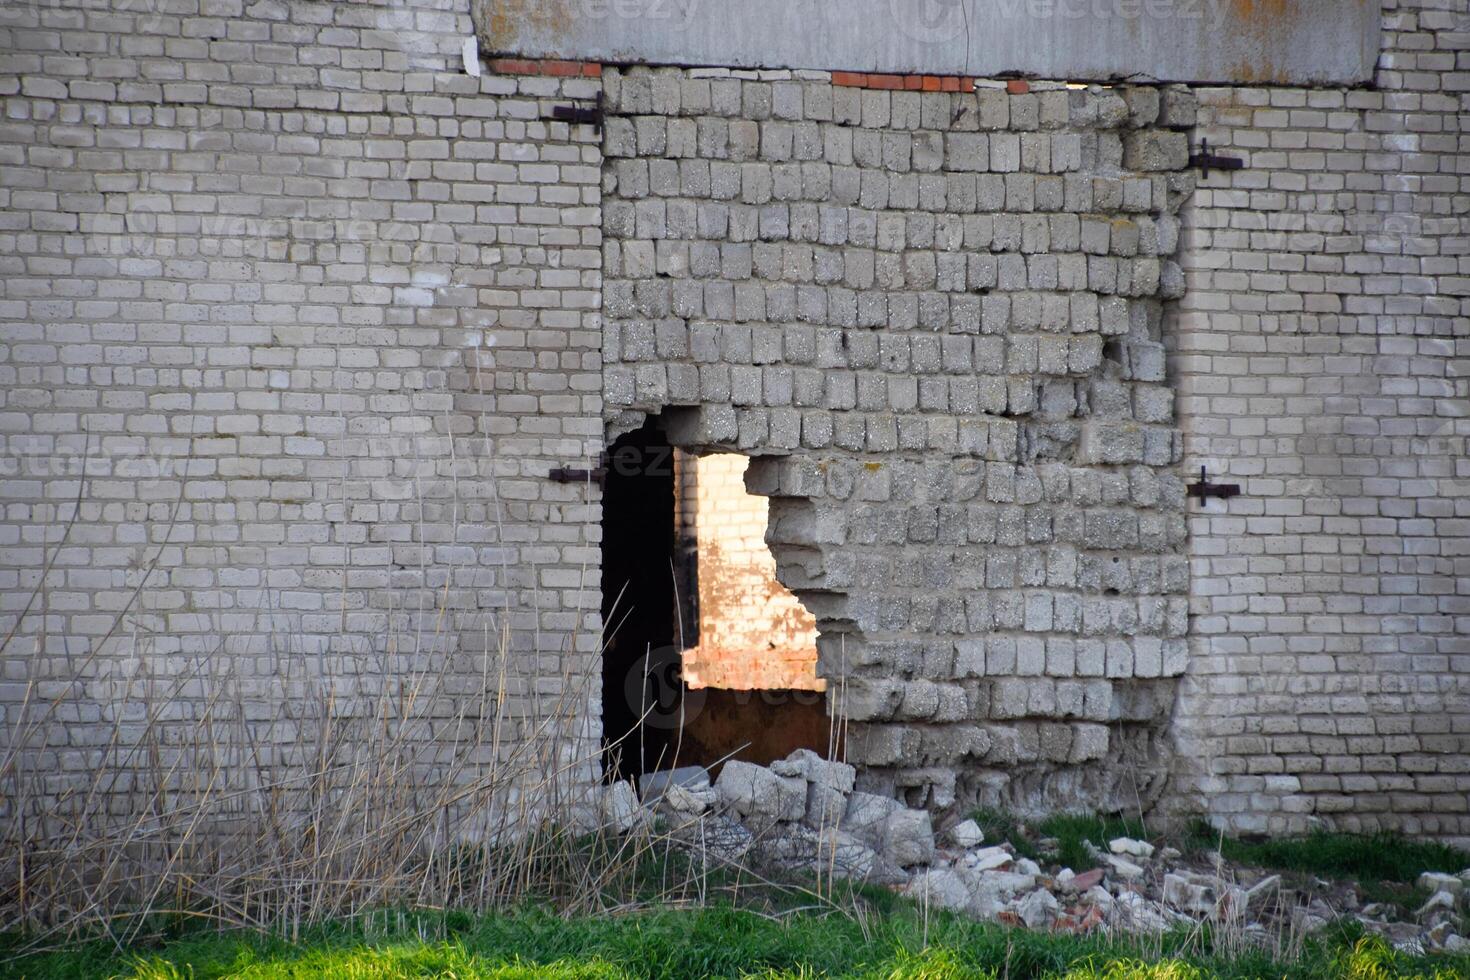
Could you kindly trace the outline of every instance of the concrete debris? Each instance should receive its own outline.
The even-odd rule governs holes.
[[[600,815],[604,825],[616,833],[626,833],[632,830],[642,816],[637,795],[629,781],[618,781],[609,786],[603,794],[600,807]]]
[[[916,874],[903,890],[904,894],[919,902],[960,911],[967,910],[971,903],[971,894],[964,880],[953,870],[940,868],[927,870]]]
[[[801,750],[766,767],[738,761],[725,762],[717,780],[699,766],[648,775],[638,782],[643,801],[628,782],[610,784],[591,808],[602,826],[623,834],[641,825],[661,827],[692,856],[722,862],[754,862],[773,871],[798,872],[889,887],[914,900],[983,920],[1054,932],[1156,935],[1174,927],[1207,921],[1237,932],[1244,944],[1268,948],[1283,935],[1313,933],[1344,917],[1355,919],[1366,930],[1405,952],[1470,951],[1470,939],[1461,936],[1460,906],[1470,894],[1470,870],[1455,875],[1426,870],[1417,884],[1432,895],[1411,918],[1392,904],[1362,904],[1355,883],[1282,876],[1232,866],[1218,853],[1184,855],[1179,850],[1121,836],[1104,849],[1083,841],[1091,865],[1080,870],[1058,866],[1059,841],[1040,849],[1041,862],[1019,855],[1009,841],[985,846],[985,834],[974,820],[962,820],[936,836],[930,813],[878,794],[856,791],[853,767]]]
[[[996,846],[979,849],[967,856],[966,865],[977,871],[987,871],[1002,868],[1012,863],[1014,859],[1013,855],[1003,847]]]
[[[783,777],[764,767],[731,759],[725,763],[715,786],[721,799],[736,814],[754,825],[769,826],[779,822],[800,820],[806,812],[806,784],[800,777]]]
[[[949,829],[949,838],[954,845],[963,849],[967,849],[979,846],[984,840],[983,832],[979,826],[973,819],[962,821]]]
[[[1124,837],[1114,838],[1109,843],[1109,850],[1116,855],[1125,855],[1146,858],[1153,857],[1154,847],[1146,842]]]
[[[1446,892],[1453,894],[1460,894],[1465,886],[1465,882],[1457,875],[1434,872],[1425,872],[1417,879],[1417,888],[1433,893]]]
[[[638,794],[646,804],[659,799],[670,786],[679,786],[696,791],[710,786],[709,772],[705,768],[698,766],[688,766],[669,770],[664,770],[646,773],[638,779]]]
[[[1437,911],[1453,912],[1456,905],[1456,895],[1448,891],[1437,891],[1416,911],[1416,916],[1422,919]]]
[[[1061,903],[1046,889],[1038,889],[1027,894],[1017,903],[1016,912],[1028,928],[1043,928],[1051,925],[1059,913]]]
[[[1206,884],[1191,880],[1190,876],[1178,874],[1166,874],[1163,883],[1162,899],[1164,904],[1176,910],[1199,916],[1211,915],[1216,906],[1215,889]]]
[[[1142,877],[1144,872],[1142,867],[1122,857],[1115,855],[1106,856],[1106,861],[1116,874],[1125,880],[1134,880]]]

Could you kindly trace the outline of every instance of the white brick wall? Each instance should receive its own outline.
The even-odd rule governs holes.
[[[1242,485],[1242,497],[1191,505],[1192,657],[1177,715],[1184,781],[1223,824],[1245,831],[1301,831],[1318,819],[1337,827],[1470,837],[1470,345],[1470,164],[1462,125],[1470,106],[1470,6],[1463,0],[1389,1],[1385,6],[1385,44],[1374,90],[1202,89],[1199,137],[1248,161],[1245,169],[1204,179],[1184,215],[1183,259],[1189,282],[1172,334],[1188,472]]]
[[[134,5],[22,0],[0,8],[0,274],[0,636],[28,614],[4,652],[0,721],[8,726],[25,682],[62,678],[82,664],[87,683],[68,690],[59,716],[82,723],[108,717],[118,702],[109,677],[178,674],[186,662],[219,652],[263,705],[293,694],[277,686],[294,672],[401,672],[444,660],[477,711],[484,697],[481,654],[509,635],[508,698],[517,715],[596,662],[599,512],[581,488],[548,482],[549,467],[584,464],[601,449],[599,146],[592,129],[542,121],[553,102],[594,96],[598,79],[470,77],[461,66],[461,42],[472,34],[467,0],[360,3],[182,0]],[[93,760],[106,726],[71,725],[67,747]]]

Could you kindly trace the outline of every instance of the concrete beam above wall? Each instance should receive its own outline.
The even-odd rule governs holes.
[[[474,0],[479,36],[490,54],[609,62],[759,68],[834,69],[882,73],[996,76],[1012,74],[1066,80],[1122,79],[1253,84],[1355,84],[1370,81],[1379,50],[1380,0]]]

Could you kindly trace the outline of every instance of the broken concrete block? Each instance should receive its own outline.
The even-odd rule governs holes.
[[[855,792],[850,796],[840,827],[879,850],[883,847],[884,831],[889,814],[903,808],[902,804],[891,798],[863,792]]]
[[[971,903],[971,894],[964,881],[955,871],[948,869],[930,869],[914,876],[904,890],[904,894],[916,901],[958,911],[965,911]]]
[[[706,783],[703,787],[693,788],[677,784],[669,785],[657,802],[657,809],[661,811],[669,811],[679,814],[696,815],[706,813],[719,802],[719,792]]]
[[[1189,914],[1201,916],[1210,914],[1215,909],[1214,890],[1176,874],[1166,874],[1163,884],[1162,899],[1166,905]]]
[[[1465,882],[1455,875],[1436,872],[1423,872],[1417,880],[1417,887],[1427,892],[1449,892],[1455,894],[1460,893],[1464,888]]]
[[[631,782],[620,780],[605,788],[599,807],[604,826],[617,833],[626,833],[638,823],[642,810]]]
[[[809,826],[816,828],[837,827],[841,822],[847,808],[847,795],[829,786],[814,782],[808,783],[806,809],[802,820]]]
[[[824,758],[811,749],[796,749],[787,759],[774,761],[770,767],[773,772],[782,776],[803,778],[811,782],[832,788],[844,794],[852,792],[855,781],[856,769],[849,764]]]
[[[1145,172],[1171,171],[1182,170],[1188,165],[1189,155],[1188,134],[1163,130],[1146,130],[1129,134],[1124,140],[1123,166],[1130,170]]]
[[[669,770],[663,770],[645,773],[638,780],[639,794],[645,803],[651,803],[659,799],[670,786],[678,785],[692,790],[698,790],[711,786],[708,770],[700,766],[687,766]]]
[[[779,776],[764,767],[736,760],[726,762],[715,785],[722,800],[737,814],[757,824],[779,821],[796,821],[802,817],[806,808],[806,783],[803,779]]]
[[[984,840],[983,832],[973,818],[962,822],[949,829],[949,838],[957,846],[966,849],[979,846]]]
[[[1115,875],[1126,881],[1132,881],[1141,878],[1143,874],[1143,869],[1125,858],[1115,855],[1109,855],[1105,859]]]
[[[901,808],[890,813],[885,823],[883,846],[880,851],[885,857],[902,867],[928,863],[932,860],[934,853],[934,838],[931,818],[928,811]]]
[[[981,849],[968,856],[966,862],[967,866],[977,871],[987,871],[1006,867],[1014,861],[1013,855],[1003,847],[996,846]]]
[[[1187,129],[1196,126],[1198,114],[1198,98],[1187,86],[1171,85],[1162,90],[1158,121],[1159,125],[1174,129]]]
[[[1109,850],[1114,854],[1146,858],[1152,857],[1154,850],[1153,845],[1143,841],[1125,837],[1114,838],[1109,843]]]
[[[1045,928],[1050,926],[1057,916],[1060,906],[1056,898],[1047,889],[1038,889],[1027,894],[1016,904],[1015,911],[1028,928]]]

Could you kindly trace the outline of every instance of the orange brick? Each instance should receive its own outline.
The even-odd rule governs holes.
[[[1024,79],[1011,79],[1007,81],[1007,92],[1014,95],[1025,94],[1029,92],[1029,82]]]
[[[832,83],[839,86],[864,87],[868,84],[868,76],[864,73],[860,73],[844,71],[832,71]]]
[[[924,76],[920,75],[907,75],[903,77],[903,88],[906,90],[917,91],[922,88],[924,80]]]
[[[942,81],[938,76],[926,75],[921,78],[921,90],[927,92],[937,92],[942,90]]]
[[[587,62],[582,63],[582,74],[587,77],[600,77],[602,74],[602,63]]]
[[[562,77],[573,77],[581,74],[581,66],[579,62],[560,60],[548,60],[541,63],[541,70],[543,74]]]
[[[954,76],[947,76],[941,79],[941,91],[948,92],[961,92],[960,79]]]
[[[975,88],[975,81],[974,77],[964,76],[959,79],[960,87],[959,91],[966,92],[972,92]]]
[[[493,71],[504,74],[534,74],[537,70],[533,62],[522,59],[494,59],[490,61],[490,66]]]
[[[893,74],[868,74],[867,79],[868,87],[878,89],[901,90],[904,86],[904,76]]]

